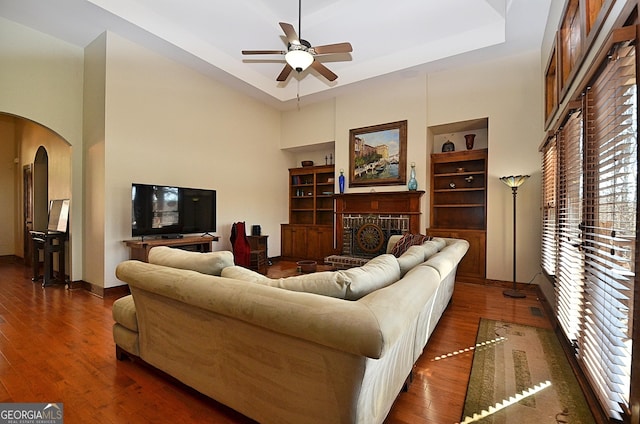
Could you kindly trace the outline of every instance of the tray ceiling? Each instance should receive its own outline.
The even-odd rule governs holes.
[[[68,0],[0,0],[0,15],[83,48],[105,31],[111,31],[201,71],[254,96],[275,104],[286,103],[300,96],[332,96],[336,90],[376,78],[390,78],[441,69],[457,60],[486,60],[520,51],[540,48],[551,0],[401,0],[393,2],[362,0],[302,0],[301,36],[314,46],[349,41],[353,46],[353,53],[322,57],[321,61],[340,77],[331,83],[310,69],[298,75],[294,71],[285,83],[277,83],[276,78],[285,63],[282,56],[242,56],[242,49],[277,50],[286,49],[286,42],[278,22],[289,22],[298,30],[298,2],[294,0]]]

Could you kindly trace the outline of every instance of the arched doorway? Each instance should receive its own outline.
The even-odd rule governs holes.
[[[48,223],[49,199],[71,199],[72,147],[65,139],[47,127],[23,117],[0,112],[0,143],[4,148],[2,152],[3,157],[7,154],[15,157],[15,167],[13,173],[0,180],[0,190],[15,193],[12,203],[5,206],[13,211],[0,221],[0,230],[6,234],[15,234],[9,245],[2,251],[4,255],[15,255],[22,258],[27,266],[31,266],[30,261],[32,255],[30,230],[46,230]],[[70,271],[73,258],[71,254],[66,254],[67,269]],[[69,220],[69,248],[72,244],[71,229],[73,224]]]

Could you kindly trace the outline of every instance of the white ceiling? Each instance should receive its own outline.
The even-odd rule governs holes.
[[[340,77],[331,83],[311,69],[298,74],[294,71],[286,82],[278,83],[276,79],[284,64],[282,55],[243,56],[240,50],[285,50],[287,44],[278,22],[291,23],[298,30],[298,0],[0,0],[0,16],[39,30],[83,48],[105,31],[111,31],[195,68],[266,102],[284,108],[299,96],[323,99],[349,87],[359,87],[374,78],[396,78],[445,68],[465,61],[489,60],[494,57],[540,48],[551,0],[302,0],[301,36],[315,46],[349,41],[354,48],[351,54],[322,56],[320,60]]]

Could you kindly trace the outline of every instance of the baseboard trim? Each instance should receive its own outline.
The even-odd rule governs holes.
[[[121,297],[130,294],[130,290],[127,284],[108,288],[101,287],[82,280],[69,283],[69,289],[74,290],[83,289],[96,296],[101,298],[114,297]]]

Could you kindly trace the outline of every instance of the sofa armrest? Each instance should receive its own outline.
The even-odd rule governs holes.
[[[362,298],[358,302],[366,305],[375,317],[380,326],[380,330],[383,335],[383,352],[398,339],[405,330],[409,328],[438,289],[440,277],[437,271],[429,266],[420,265],[415,267],[400,280],[392,285],[378,290]]]
[[[392,250],[395,245],[402,237],[402,235],[391,235],[388,240],[387,244],[386,251],[387,254],[391,254]]]

